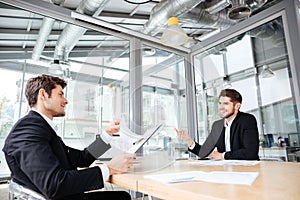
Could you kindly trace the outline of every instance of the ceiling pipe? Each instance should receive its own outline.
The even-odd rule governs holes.
[[[67,62],[68,60],[68,56],[69,54],[80,39],[85,33],[87,29],[74,25],[70,24],[67,24],[59,38],[57,42],[57,43],[54,54],[54,60],[59,60],[63,62]],[[105,6],[109,1],[110,0],[82,0],[76,10],[76,12],[92,16],[96,13],[98,15],[103,10]]]
[[[235,17],[246,17],[242,15],[238,16],[238,10],[245,9],[249,9],[249,11],[242,14],[250,14],[246,16],[247,18],[251,13],[250,11],[256,10],[264,5],[268,0],[223,0],[213,0],[209,1],[203,0],[163,0],[155,6],[152,10],[148,22],[144,26],[143,33],[147,34],[154,33],[156,29],[166,26],[169,17],[174,16],[178,17],[181,22],[185,22],[192,23],[203,26],[207,26],[211,28],[220,28],[225,29],[237,23],[242,18],[233,18]],[[232,9],[228,9],[231,5]]]
[[[251,11],[254,11],[260,8],[266,3],[267,3],[268,0],[248,0],[247,2],[248,6],[253,10]]]
[[[239,21],[233,20],[228,18],[227,13],[228,12],[224,9],[214,14],[210,14],[210,13],[206,11],[206,7],[205,3],[201,4],[195,8],[191,11],[181,16],[180,19],[183,22],[200,25],[200,26],[212,28],[221,28],[226,29],[233,25],[237,23]]]
[[[263,6],[267,1],[268,0],[231,0],[232,2],[232,7],[233,8],[229,9],[228,14],[229,18],[239,20],[247,18],[256,10]]]
[[[239,20],[245,19],[249,17],[251,15],[252,11],[252,9],[246,4],[245,0],[231,0],[232,2],[232,8],[230,8],[228,12],[228,16],[230,19]]]
[[[55,21],[53,18],[45,17],[44,16],[41,27],[40,28],[38,37],[32,53],[32,59],[37,61],[38,60],[39,60],[43,50],[46,44],[48,38],[51,32],[53,25]]]
[[[231,1],[229,0],[213,0],[210,2],[204,2],[209,6],[204,10],[211,14],[214,14],[221,11],[222,10],[231,5]]]
[[[44,17],[42,23],[37,40],[32,53],[32,59],[37,61],[38,60],[39,60],[45,46],[48,38],[51,32],[55,19],[47,17]],[[63,0],[52,0],[51,2],[56,5],[60,5],[65,1]]]
[[[151,12],[150,17],[146,24],[144,26],[143,33],[148,34],[152,31],[158,27],[161,27],[166,25],[169,17],[175,16],[177,17],[183,14],[188,12],[199,4],[206,0],[163,0],[155,6]]]

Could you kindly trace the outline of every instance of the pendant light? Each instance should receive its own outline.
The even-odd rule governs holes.
[[[63,73],[62,67],[61,66],[59,60],[54,60],[52,64],[51,62],[49,69],[48,67],[48,72],[51,74],[58,75],[62,75]]]
[[[179,26],[177,17],[172,17],[168,19],[168,26],[163,33],[163,34],[160,40],[161,43],[167,46],[175,47],[180,46],[184,44],[189,40],[188,36],[184,33],[183,29]]]
[[[266,64],[266,59],[264,44],[263,39],[262,40],[262,47],[264,58],[264,60],[265,64],[262,66],[263,68],[260,74],[261,77],[264,78],[269,78],[275,76],[275,74],[271,69],[269,66],[269,65]]]

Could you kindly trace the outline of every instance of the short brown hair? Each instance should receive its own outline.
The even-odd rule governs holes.
[[[237,91],[233,89],[224,89],[222,90],[221,91],[219,97],[219,98],[222,97],[229,97],[231,100],[231,102],[235,103],[237,102],[242,103],[242,98],[241,94]]]
[[[63,89],[65,88],[67,84],[65,80],[59,77],[52,76],[44,74],[41,75],[36,77],[30,78],[27,82],[25,90],[25,95],[27,100],[30,107],[34,106],[37,102],[37,99],[38,93],[40,89],[44,89],[48,94],[50,97],[51,95],[51,90],[55,88],[57,86],[55,85],[60,85]]]

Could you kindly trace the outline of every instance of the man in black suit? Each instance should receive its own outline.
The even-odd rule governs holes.
[[[90,145],[83,150],[79,150],[66,146],[62,140],[56,133],[56,126],[53,121],[53,117],[58,117],[65,116],[65,107],[68,102],[64,95],[63,89],[68,85],[62,78],[46,75],[41,75],[28,80],[25,90],[26,97],[31,108],[30,112],[16,123],[7,137],[3,149],[7,163],[10,169],[12,181],[26,188],[41,194],[47,199],[60,200],[99,199],[131,199],[130,194],[124,191],[106,191],[86,193],[84,192],[103,188],[106,180],[112,175],[127,172],[132,165],[133,161],[135,155],[123,153],[113,158],[106,164],[93,167],[89,167],[96,159],[110,148],[109,140],[114,133],[118,132],[119,126],[119,122],[115,121],[105,132]]]
[[[213,123],[211,132],[202,146],[193,140],[186,131],[175,129],[179,138],[187,143],[191,152],[197,155],[202,159],[203,159],[209,156],[209,159],[215,160],[226,159],[253,160],[259,160],[258,152],[259,148],[259,137],[256,119],[253,115],[239,111],[242,101],[242,97],[240,93],[233,89],[225,89],[220,92],[219,99],[219,110],[221,119]],[[217,151],[213,151],[216,146]]]

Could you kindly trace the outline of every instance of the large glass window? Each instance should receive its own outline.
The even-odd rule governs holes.
[[[154,52],[157,52],[151,57],[144,53],[143,57],[143,121],[144,127],[150,127],[163,122],[164,127],[158,136],[149,142],[149,145],[156,146],[156,148],[166,148],[166,143],[172,142],[177,143],[177,147],[180,148],[180,143],[177,138],[174,128],[175,127],[182,129],[187,129],[186,99],[185,94],[186,89],[185,82],[185,73],[183,57],[169,52],[153,48],[145,45],[143,49],[150,49]]]
[[[66,117],[53,119],[59,128],[58,134],[64,141],[68,145],[75,148],[82,149],[92,142],[101,131],[107,127],[112,120],[117,118],[124,111],[129,112],[128,108],[123,108],[122,99],[122,95],[129,95],[122,92],[121,86],[128,76],[129,68],[129,41],[125,39],[117,37],[50,18],[23,10],[14,8],[7,5],[1,4],[1,11],[6,13],[1,21],[0,26],[9,27],[8,23],[14,24],[14,29],[6,28],[6,32],[1,29],[0,39],[5,39],[12,38],[9,42],[5,43],[1,42],[0,79],[0,138],[2,146],[4,141],[12,126],[19,118],[23,116],[30,110],[24,94],[24,88],[26,83],[29,78],[42,74],[49,74],[62,77],[66,80],[68,84],[64,91],[69,102],[66,107]],[[47,26],[46,20],[52,21],[48,28],[50,34],[45,36],[45,31],[39,32],[42,25]],[[1,154],[1,166],[0,170],[7,170],[6,163],[2,152]],[[36,42],[37,40],[45,37],[45,41]],[[27,36],[20,38],[21,32]],[[23,18],[18,17],[18,15],[27,16]],[[38,45],[46,45],[43,47]]]
[[[195,73],[197,93],[203,95],[198,95],[197,100],[199,120],[198,128],[200,141],[206,134],[202,132],[210,129],[213,121],[219,118],[218,111],[218,95],[221,89],[228,88],[233,88],[238,90],[243,96],[243,102],[240,110],[254,114],[258,122],[259,132],[262,146],[267,147],[281,147],[278,141],[281,136],[284,139],[287,146],[295,144],[289,140],[289,135],[300,134],[299,127],[299,121],[295,101],[293,97],[290,69],[284,36],[282,19],[279,17],[256,28],[228,40],[210,49],[195,56]],[[203,128],[203,124],[207,124],[207,129]],[[203,116],[208,115],[206,122]]]

